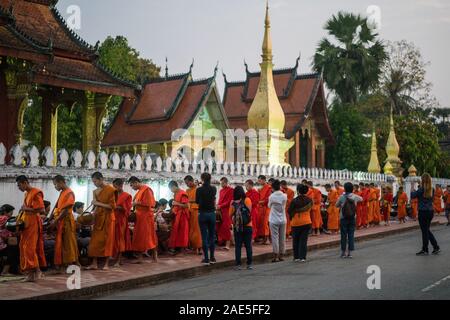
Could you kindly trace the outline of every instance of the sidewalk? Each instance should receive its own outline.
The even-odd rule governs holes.
[[[226,251],[219,249],[216,254],[217,264],[213,266],[200,266],[201,257],[192,254],[166,257],[161,257],[158,263],[153,263],[150,259],[139,265],[127,263],[119,269],[111,269],[107,271],[81,271],[81,290],[68,290],[66,284],[67,279],[69,275],[49,275],[35,283],[28,283],[12,282],[0,283],[0,299],[76,299],[103,295],[111,292],[135,288],[141,286],[148,286],[206,274],[219,269],[223,269],[234,265],[234,250]],[[418,222],[409,221],[405,224],[399,225],[396,221],[389,226],[380,226],[368,229],[356,231],[356,240],[360,241],[377,238],[418,229]],[[322,235],[315,237],[310,237],[308,246],[310,251],[340,245],[340,235]],[[253,249],[255,269],[258,263],[267,262],[272,258],[270,245],[255,245]],[[445,217],[434,218],[433,225],[446,223]],[[292,253],[292,244],[289,240],[287,244],[288,254]],[[245,249],[242,253],[245,257]]]

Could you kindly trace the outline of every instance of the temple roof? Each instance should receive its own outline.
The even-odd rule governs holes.
[[[286,138],[292,138],[295,134],[300,129],[307,118],[313,117],[318,128],[322,136],[330,143],[334,142],[331,130],[329,126],[324,93],[323,80],[322,75],[317,73],[305,74],[298,74],[297,72],[299,59],[297,59],[296,65],[292,68],[274,70],[273,73],[275,88],[286,118],[285,131]],[[247,119],[247,115],[250,108],[258,87],[260,76],[260,72],[250,72],[246,64],[246,80],[239,82],[228,82],[225,75],[225,89],[223,103],[231,128],[240,128],[244,130],[248,130]]]
[[[102,143],[103,147],[123,146],[167,142],[171,141],[173,131],[177,129],[188,129],[212,94],[216,95],[218,105],[223,117],[226,117],[216,88],[215,75],[209,78],[193,81],[191,71],[187,73],[148,81],[144,86],[142,91],[136,100],[130,99],[125,99],[120,108],[112,124],[106,133]]]
[[[57,0],[0,0],[0,55],[4,55],[28,60],[36,63],[32,71],[33,81],[44,84],[122,96],[131,97],[135,95],[136,85],[120,78],[100,65],[96,49],[85,42],[68,27],[61,15],[55,7]]]

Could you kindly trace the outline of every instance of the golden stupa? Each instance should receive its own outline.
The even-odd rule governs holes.
[[[386,149],[387,157],[386,162],[392,166],[392,173],[397,177],[401,177],[404,169],[401,166],[402,162],[399,157],[400,148],[396,137],[392,110],[391,108],[390,121],[390,131],[389,136],[387,142]]]
[[[266,8],[265,29],[262,51],[261,75],[257,93],[249,110],[247,119],[249,128],[257,130],[259,134],[263,133],[259,130],[267,130],[267,141],[260,140],[258,144],[258,150],[259,158],[258,162],[262,163],[279,164],[286,164],[285,157],[288,150],[294,145],[294,141],[289,140],[285,138],[284,130],[285,124],[285,116],[275,89],[273,77],[273,64],[272,43],[270,29],[269,7],[267,2]]]
[[[381,169],[378,157],[377,150],[377,146],[376,133],[374,128],[373,130],[372,137],[371,152],[371,156],[368,168],[368,172],[371,173],[380,173]]]

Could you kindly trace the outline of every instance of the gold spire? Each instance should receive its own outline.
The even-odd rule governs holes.
[[[380,173],[381,169],[378,158],[377,151],[377,143],[375,129],[374,127],[372,135],[371,155],[371,156],[368,168],[368,172],[371,173]]]
[[[392,163],[400,162],[399,156],[400,148],[398,142],[396,138],[394,123],[393,116],[393,112],[391,107],[390,120],[390,131],[386,146],[387,160],[388,161]]]
[[[269,5],[267,0],[266,6],[265,27],[264,39],[262,49],[262,53],[263,62],[268,62],[272,63],[273,56],[272,51],[272,46],[271,33],[270,28],[271,30],[270,22],[269,9]]]
[[[391,175],[393,174],[393,170],[394,168],[390,162],[388,161],[387,161],[384,167],[384,173],[387,175]]]
[[[249,129],[260,130],[267,130],[268,136],[267,143],[263,145],[258,145],[259,150],[267,154],[267,160],[258,160],[274,164],[285,164],[285,155],[289,149],[293,146],[294,140],[287,140],[284,133],[285,121],[285,115],[277,95],[274,83],[273,74],[273,60],[269,6],[267,1],[266,9],[264,37],[262,47],[262,63],[260,64],[261,70],[260,80],[256,94],[248,113],[247,120]]]
[[[257,92],[248,114],[248,127],[254,129],[260,129],[277,130],[284,133],[285,119],[285,115],[278,98],[274,84],[273,75],[273,65],[272,61],[273,57],[272,52],[272,44],[270,32],[270,22],[268,1],[266,6],[265,29],[264,39],[262,49],[262,57],[260,81]]]

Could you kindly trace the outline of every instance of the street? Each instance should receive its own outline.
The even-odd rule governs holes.
[[[191,300],[202,299],[206,300],[217,299],[223,300],[262,299],[272,300],[281,299],[411,299],[448,299],[450,295],[450,263],[448,247],[450,240],[450,228],[443,226],[432,228],[443,252],[438,256],[418,257],[414,254],[421,248],[420,230],[369,241],[357,243],[353,259],[339,259],[339,248],[314,251],[308,257],[308,262],[303,264],[293,263],[290,257],[283,263],[255,265],[253,270],[229,270],[195,278],[173,282],[156,286],[115,293],[101,299],[152,299]],[[379,266],[381,273],[381,289],[368,290],[367,279],[372,275],[367,273],[367,268],[373,265]]]

